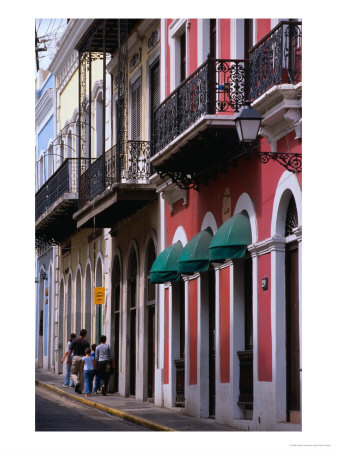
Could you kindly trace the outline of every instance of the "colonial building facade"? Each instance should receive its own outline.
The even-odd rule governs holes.
[[[90,343],[96,342],[100,333],[106,334],[113,350],[116,369],[110,384],[111,392],[146,400],[198,417],[209,417],[244,430],[301,430],[301,261],[302,232],[301,209],[301,20],[251,19],[125,19],[79,20],[71,19],[50,68],[55,78],[55,151],[66,158],[60,169],[67,167],[67,187],[40,221],[36,221],[38,242],[57,245],[52,292],[56,312],[49,320],[52,338],[50,345],[57,371],[63,371],[60,361],[69,333],[87,327]],[[262,117],[259,138],[252,144],[240,144],[234,121],[248,100]],[[104,287],[104,303],[96,306],[94,299],[94,287]]]

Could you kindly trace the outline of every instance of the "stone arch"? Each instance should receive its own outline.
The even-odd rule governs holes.
[[[285,171],[280,178],[276,190],[274,198],[271,226],[271,236],[284,236],[285,225],[288,205],[292,195],[293,195],[296,206],[298,218],[298,226],[302,226],[302,204],[301,200],[302,194],[298,179],[296,175],[289,172]]]
[[[62,374],[63,368],[63,364],[61,363],[61,359],[63,356],[65,350],[64,347],[64,314],[65,292],[65,286],[64,273],[63,275],[62,273],[60,282],[59,301],[59,309],[58,314],[59,312],[58,327],[59,325],[58,334],[59,337],[58,342],[58,372]]]
[[[250,196],[246,193],[242,193],[238,199],[236,205],[234,212],[234,215],[244,211],[248,214],[250,222],[252,237],[252,243],[256,243],[258,240],[258,230],[257,221],[254,204]]]
[[[127,264],[127,335],[129,338],[129,345],[127,349],[126,367],[127,377],[127,391],[129,395],[136,395],[136,379],[137,357],[137,324],[139,299],[139,254],[137,244],[135,240],[132,240],[129,246]]]
[[[53,265],[51,261],[49,265],[48,278],[48,332],[49,336],[48,341],[48,368],[54,366],[54,351],[53,344],[54,338],[53,340],[54,334],[54,319],[53,315],[54,309],[54,290],[53,269]]]
[[[79,335],[79,333],[82,327],[82,278],[82,271],[81,266],[79,263],[76,270],[75,291],[75,324],[74,333],[75,331],[77,338]]]
[[[102,253],[99,251],[96,259],[95,270],[95,274],[94,281],[95,287],[104,287],[104,263]],[[96,339],[95,341],[99,342],[99,337],[103,332],[102,309],[102,305],[94,305],[95,311],[95,326],[96,330],[95,333]]]
[[[87,331],[87,335],[89,342],[91,342],[92,318],[92,290],[93,292],[92,285],[92,271],[91,262],[89,259],[86,264],[85,277],[85,296],[84,319],[84,327]]]
[[[188,241],[187,236],[185,230],[183,226],[178,226],[174,234],[173,241],[172,239],[172,244],[180,240],[183,246],[185,246],[186,245]]]
[[[212,212],[210,211],[208,211],[205,215],[203,219],[200,231],[204,230],[208,227],[210,227],[212,229],[213,233],[214,236],[216,232],[218,227],[217,226],[216,220]]]
[[[66,299],[67,297],[66,305],[67,303],[66,312],[66,339],[68,340],[72,331],[72,323],[73,309],[72,305],[73,289],[73,281],[72,272],[70,268],[68,275],[67,284],[67,294]]]

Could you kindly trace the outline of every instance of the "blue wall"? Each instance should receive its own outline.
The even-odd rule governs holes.
[[[47,89],[52,89],[54,86],[54,76],[52,75],[50,75],[45,82],[41,89],[36,91],[36,94],[37,98],[40,98]]]
[[[38,158],[40,157],[41,151],[42,150],[46,150],[50,139],[53,139],[54,133],[54,131],[53,114],[38,135]]]

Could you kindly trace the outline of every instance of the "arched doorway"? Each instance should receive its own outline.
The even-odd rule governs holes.
[[[146,319],[145,328],[147,331],[147,398],[154,398],[155,390],[155,323],[156,301],[156,288],[155,284],[150,283],[150,270],[156,258],[155,248],[152,238],[148,245],[146,253],[145,268],[146,277],[145,284],[145,289]]]
[[[72,331],[72,282],[72,278],[71,273],[69,273],[67,287],[67,301],[66,322],[66,339],[68,340]]]
[[[111,329],[112,343],[113,355],[115,367],[114,373],[113,392],[119,392],[119,347],[120,339],[120,316],[121,294],[121,280],[120,263],[119,259],[116,255],[113,263],[112,282],[112,289],[111,312],[111,321],[112,331]]]
[[[61,359],[65,351],[63,347],[64,343],[64,322],[63,318],[64,312],[64,280],[62,279],[60,284],[59,305],[59,311],[58,328],[59,326],[58,333],[58,373],[62,373],[63,371],[63,364],[61,363]]]
[[[286,373],[287,420],[291,422],[300,423],[300,347],[299,324],[299,278],[298,255],[298,243],[295,238],[286,244],[285,265],[286,287],[285,291],[286,297],[286,364],[287,368]],[[289,239],[293,234],[294,229],[298,227],[298,218],[296,204],[293,195],[291,195],[287,209],[285,227],[285,237]]]
[[[95,305],[96,311],[96,331],[95,340],[98,345],[99,341],[99,338],[102,333],[102,306],[101,304],[99,305]],[[103,285],[102,264],[102,262],[100,258],[98,258],[96,268],[96,287],[102,287]]]
[[[128,326],[129,348],[129,395],[135,395],[136,383],[136,328],[137,306],[137,259],[135,250],[132,248],[129,258],[128,271]]]
[[[48,343],[48,368],[54,367],[54,344],[53,346],[54,338],[54,321],[53,312],[54,310],[53,305],[54,301],[53,288],[53,278],[52,276],[53,272],[52,267],[50,264],[48,275],[49,273],[48,280],[48,332],[49,336]]]
[[[38,331],[38,347],[37,364],[38,368],[43,368],[43,354],[44,332],[44,293],[45,281],[44,274],[45,272],[43,268],[40,272],[39,281],[39,298]]]
[[[87,338],[90,344],[91,342],[91,317],[92,291],[91,270],[89,263],[86,268],[85,283],[85,317],[84,326],[87,331]]]
[[[76,279],[76,299],[75,320],[75,328],[74,333],[75,331],[77,338],[79,335],[79,333],[81,329],[81,323],[82,303],[82,278],[80,269],[77,270]]]

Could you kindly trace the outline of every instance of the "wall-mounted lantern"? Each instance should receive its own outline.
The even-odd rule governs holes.
[[[240,143],[254,143],[257,139],[261,124],[263,118],[256,109],[252,108],[250,102],[246,101],[239,114],[235,119],[235,124],[239,139]]]
[[[238,115],[234,120],[238,136],[239,141],[245,153],[255,153],[258,157],[261,163],[267,163],[272,159],[276,161],[292,173],[298,173],[302,172],[302,153],[297,153],[269,152],[258,152],[258,136],[263,118],[258,112],[258,111],[251,106],[250,101],[245,101],[244,105]]]

